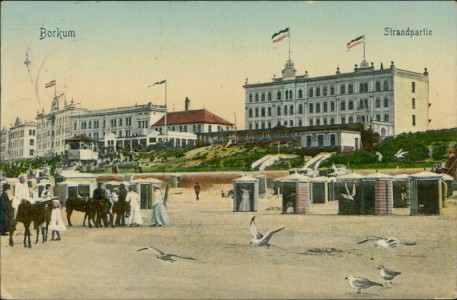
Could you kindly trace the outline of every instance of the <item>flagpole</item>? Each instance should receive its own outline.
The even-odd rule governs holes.
[[[365,62],[365,35],[363,35],[363,46],[364,44],[363,51],[363,59]]]
[[[165,80],[165,131],[164,129],[165,135],[165,141],[168,142],[168,138],[167,121],[167,80]]]
[[[289,28],[288,32],[289,42],[289,62],[290,60],[290,42],[291,44],[290,39],[290,25]]]
[[[56,80],[54,85],[55,89],[55,98],[56,96],[56,84],[57,86]]]

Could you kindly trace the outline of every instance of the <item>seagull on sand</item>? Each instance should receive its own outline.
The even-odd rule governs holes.
[[[394,153],[395,158],[397,159],[401,159],[405,158],[405,155],[409,153],[407,151],[403,151],[402,147],[400,150],[399,149],[395,155]]]
[[[381,270],[379,272],[379,273],[382,278],[392,284],[392,280],[397,276],[401,274],[401,272],[393,271],[395,270],[388,269],[381,265],[379,265],[377,269]]]
[[[349,200],[355,201],[354,200],[354,198],[356,194],[356,188],[355,183],[353,184],[352,193],[350,193],[346,182],[345,184],[346,194],[341,193],[341,195],[344,199]]]
[[[251,241],[250,243],[251,245],[262,246],[267,246],[268,249],[270,245],[269,241],[273,235],[274,234],[284,229],[285,227],[283,226],[273,230],[268,231],[265,235],[261,234],[257,229],[255,223],[255,216],[253,216],[250,223],[250,229],[254,237]]]
[[[359,241],[358,244],[361,244],[371,240],[375,240],[375,246],[377,247],[379,246],[385,248],[392,248],[396,247],[397,244],[401,244],[410,246],[411,245],[416,245],[416,243],[412,242],[403,242],[395,238],[386,238],[378,237],[372,236],[374,237],[367,237]]]
[[[181,256],[174,254],[169,254],[165,253],[157,248],[153,247],[146,247],[144,248],[138,249],[137,251],[149,250],[153,250],[158,253],[157,258],[162,260],[171,262],[172,263],[176,261],[173,257],[191,260],[197,260],[194,258]]]
[[[361,290],[369,288],[373,286],[383,286],[383,284],[377,283],[365,278],[357,277],[352,276],[354,275],[349,275],[344,279],[348,279],[348,282],[349,286],[355,289],[356,289],[358,294],[361,294]]]

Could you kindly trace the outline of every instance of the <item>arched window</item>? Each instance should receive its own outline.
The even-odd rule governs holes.
[[[299,99],[303,98],[303,91],[300,89],[298,92],[298,98],[301,98]]]
[[[279,90],[277,93],[277,100],[281,100],[281,93]]]
[[[293,94],[292,90],[289,90],[289,99],[293,99]]]

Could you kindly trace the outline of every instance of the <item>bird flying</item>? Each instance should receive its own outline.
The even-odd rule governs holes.
[[[250,243],[251,245],[262,246],[267,246],[268,249],[270,245],[269,241],[273,235],[274,234],[284,229],[285,227],[283,226],[273,230],[268,231],[265,235],[261,234],[257,229],[255,223],[255,216],[253,216],[250,223],[250,230],[254,237],[251,241]]]
[[[403,242],[395,238],[385,238],[373,236],[371,237],[367,237],[359,241],[358,244],[361,244],[371,240],[375,240],[375,246],[377,247],[390,248],[394,248],[399,244],[408,245],[408,246],[412,245],[416,245],[416,243],[412,242]]]
[[[406,158],[405,157],[405,155],[408,154],[408,151],[403,151],[402,147],[400,150],[399,149],[395,155],[394,153],[395,158],[400,159]]]
[[[375,286],[383,286],[383,284],[377,283],[365,278],[357,277],[352,276],[354,275],[349,275],[344,279],[348,279],[348,282],[349,286],[357,290],[357,293],[360,294],[363,289],[366,289]]]
[[[180,256],[175,254],[171,254],[165,253],[157,248],[153,247],[146,247],[144,248],[139,249],[136,251],[151,250],[152,250],[159,254],[155,257],[162,260],[171,262],[172,263],[176,261],[174,258],[178,258],[190,260],[196,260],[195,258]]]
[[[353,183],[352,192],[350,193],[346,182],[345,184],[346,194],[341,193],[341,195],[344,199],[354,201],[354,198],[356,194],[356,188],[355,183]]]
[[[380,270],[379,273],[382,278],[392,284],[392,280],[397,276],[401,274],[401,272],[393,271],[395,270],[388,269],[381,265],[379,265],[377,269]]]

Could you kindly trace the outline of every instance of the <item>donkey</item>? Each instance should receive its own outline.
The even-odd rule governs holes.
[[[89,228],[92,228],[91,221],[92,220],[95,226],[96,223],[95,220],[95,216],[96,210],[92,199],[88,197],[82,198],[79,197],[75,198],[71,198],[67,199],[66,204],[66,211],[68,226],[73,226],[71,222],[71,215],[74,210],[83,212],[85,213],[83,222],[83,226],[85,226],[86,219],[88,220],[88,224]]]

